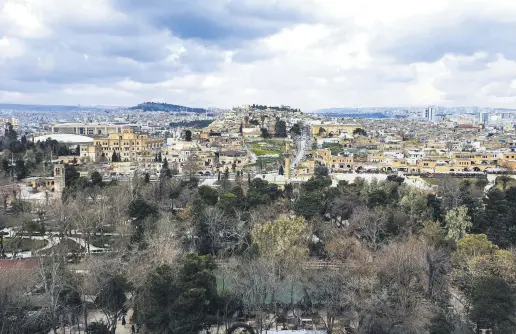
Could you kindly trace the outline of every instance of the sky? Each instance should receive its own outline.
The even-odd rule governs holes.
[[[398,106],[480,106],[516,108],[516,1],[508,0],[167,0],[0,0],[0,103],[133,105],[145,101],[165,102],[192,106],[225,108],[245,104],[289,105],[306,111],[334,107]]]

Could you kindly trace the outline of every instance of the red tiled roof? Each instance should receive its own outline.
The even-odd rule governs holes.
[[[40,265],[39,261],[35,259],[24,259],[20,260],[0,260],[0,270],[7,269],[13,269],[32,270],[38,268]]]

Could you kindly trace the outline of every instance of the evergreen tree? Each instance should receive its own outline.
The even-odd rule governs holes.
[[[178,273],[175,273],[173,268],[167,265],[161,265],[149,274],[147,281],[142,290],[136,298],[138,311],[138,321],[144,324],[151,332],[173,334],[196,333],[216,323],[216,312],[219,299],[217,292],[215,276],[213,272],[216,267],[212,258],[208,256],[200,256],[196,254],[188,254],[183,261]]]
[[[515,298],[513,290],[510,285],[501,278],[497,277],[488,277],[482,279],[476,283],[473,290],[472,303],[471,320],[477,324],[478,328],[493,329],[494,333],[514,333],[516,330],[516,320],[514,314],[514,310],[516,306]]]
[[[25,163],[23,160],[17,160],[15,163],[15,172],[17,180],[20,180],[27,177],[29,174],[29,170],[26,168]]]
[[[103,186],[103,181],[102,176],[98,171],[94,171],[91,175],[91,182],[92,186]]]
[[[111,161],[114,162],[120,162],[120,160],[118,155],[114,150],[112,156]]]
[[[278,173],[280,175],[284,175],[284,170],[283,165],[280,165]]]
[[[286,122],[277,118],[277,120],[275,124],[275,136],[278,137],[284,138],[288,136],[287,135]]]
[[[190,130],[186,130],[185,133],[185,141],[189,141],[188,142],[192,141],[192,132]]]

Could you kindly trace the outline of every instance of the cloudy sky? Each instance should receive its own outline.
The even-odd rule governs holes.
[[[516,0],[194,0],[0,0],[0,102],[15,103],[131,105],[144,101],[160,101],[193,106],[224,107],[248,103],[285,104],[308,110],[329,107],[391,106],[437,104],[446,106],[473,105],[516,108]]]

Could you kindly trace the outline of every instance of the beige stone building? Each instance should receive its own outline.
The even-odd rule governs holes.
[[[162,147],[164,140],[163,138],[151,138],[146,134],[136,133],[130,128],[122,130],[122,133],[111,133],[108,137],[95,139],[93,145],[81,146],[81,157],[85,157],[89,158],[91,162],[111,161],[114,152],[119,155],[121,162],[148,162],[153,160]]]

